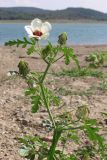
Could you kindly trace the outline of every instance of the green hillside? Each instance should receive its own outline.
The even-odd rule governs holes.
[[[55,10],[53,11],[49,10],[45,10],[37,8],[27,7],[13,7],[11,8],[0,8],[0,20],[28,20],[32,19],[36,17],[38,17],[42,19],[54,19],[52,20],[58,19],[75,20],[84,19],[95,20],[99,20],[106,21],[107,19],[107,14],[97,11],[91,9],[79,8],[69,8],[62,10]]]

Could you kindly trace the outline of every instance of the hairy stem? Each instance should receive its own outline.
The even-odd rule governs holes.
[[[49,69],[51,64],[48,64],[44,73],[40,82],[42,84],[44,80]]]
[[[54,133],[52,143],[49,150],[48,155],[48,156],[47,160],[53,160],[54,158],[55,150],[58,143],[59,139],[61,136],[62,130],[58,128],[56,128],[55,130],[54,128]]]
[[[44,90],[43,82],[45,78],[51,64],[48,64],[44,73],[41,80],[40,81],[40,86],[42,94],[44,101],[45,106],[49,115],[49,117],[52,123],[54,128],[56,128],[55,123],[53,117],[49,108],[49,106],[47,102]]]
[[[42,94],[44,100],[44,104],[46,108],[50,119],[52,123],[54,129],[54,133],[52,143],[49,150],[48,155],[48,156],[47,160],[53,160],[54,158],[55,150],[59,139],[61,135],[62,131],[61,129],[56,128],[56,125],[50,110],[49,107],[45,94],[44,87],[43,83],[47,73],[49,69],[51,64],[48,64],[44,73],[41,80],[40,81],[40,86]]]
[[[49,117],[52,123],[54,128],[56,128],[54,120],[48,105],[45,95],[44,91],[44,87],[43,84],[40,84],[41,89],[43,98],[44,99],[44,103],[46,108],[49,115]]]
[[[54,63],[58,61],[59,60],[65,56],[63,55],[61,56],[52,63]]]

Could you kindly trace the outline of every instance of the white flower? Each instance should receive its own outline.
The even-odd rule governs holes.
[[[31,23],[31,25],[29,26],[25,26],[25,30],[26,30],[30,38],[34,37],[35,38],[39,40],[42,39],[46,39],[49,35],[50,30],[51,32],[52,27],[50,23],[48,22],[44,22],[44,23],[39,19],[34,19]]]

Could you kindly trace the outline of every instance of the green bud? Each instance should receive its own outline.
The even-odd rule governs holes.
[[[64,32],[63,33],[59,35],[58,39],[58,43],[61,45],[65,45],[67,41],[67,34],[68,33]]]
[[[76,117],[79,119],[85,120],[88,119],[89,115],[89,110],[87,106],[85,105],[78,107],[77,111],[76,112]]]
[[[52,46],[48,44],[42,51],[42,58],[45,59],[48,55],[49,57],[49,55],[52,51]]]
[[[27,77],[26,76],[30,71],[29,67],[27,62],[23,61],[20,61],[18,65],[19,70],[19,74],[23,76],[23,77]]]

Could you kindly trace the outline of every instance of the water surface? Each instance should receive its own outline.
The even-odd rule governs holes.
[[[57,40],[57,36],[61,33],[66,31],[68,34],[68,44],[76,44],[74,45],[80,44],[78,45],[85,44],[107,44],[107,24],[94,23],[90,24],[86,23],[63,23],[55,24],[56,23],[52,24],[53,28],[50,35],[49,40],[53,43],[55,44]],[[24,26],[27,24],[21,23],[13,23],[15,24],[10,23],[6,23],[4,24],[0,24],[0,45],[4,44],[6,41],[16,39],[18,38],[21,39],[24,37],[22,36],[27,36],[25,29],[24,31]],[[42,42],[43,44],[46,42]]]

